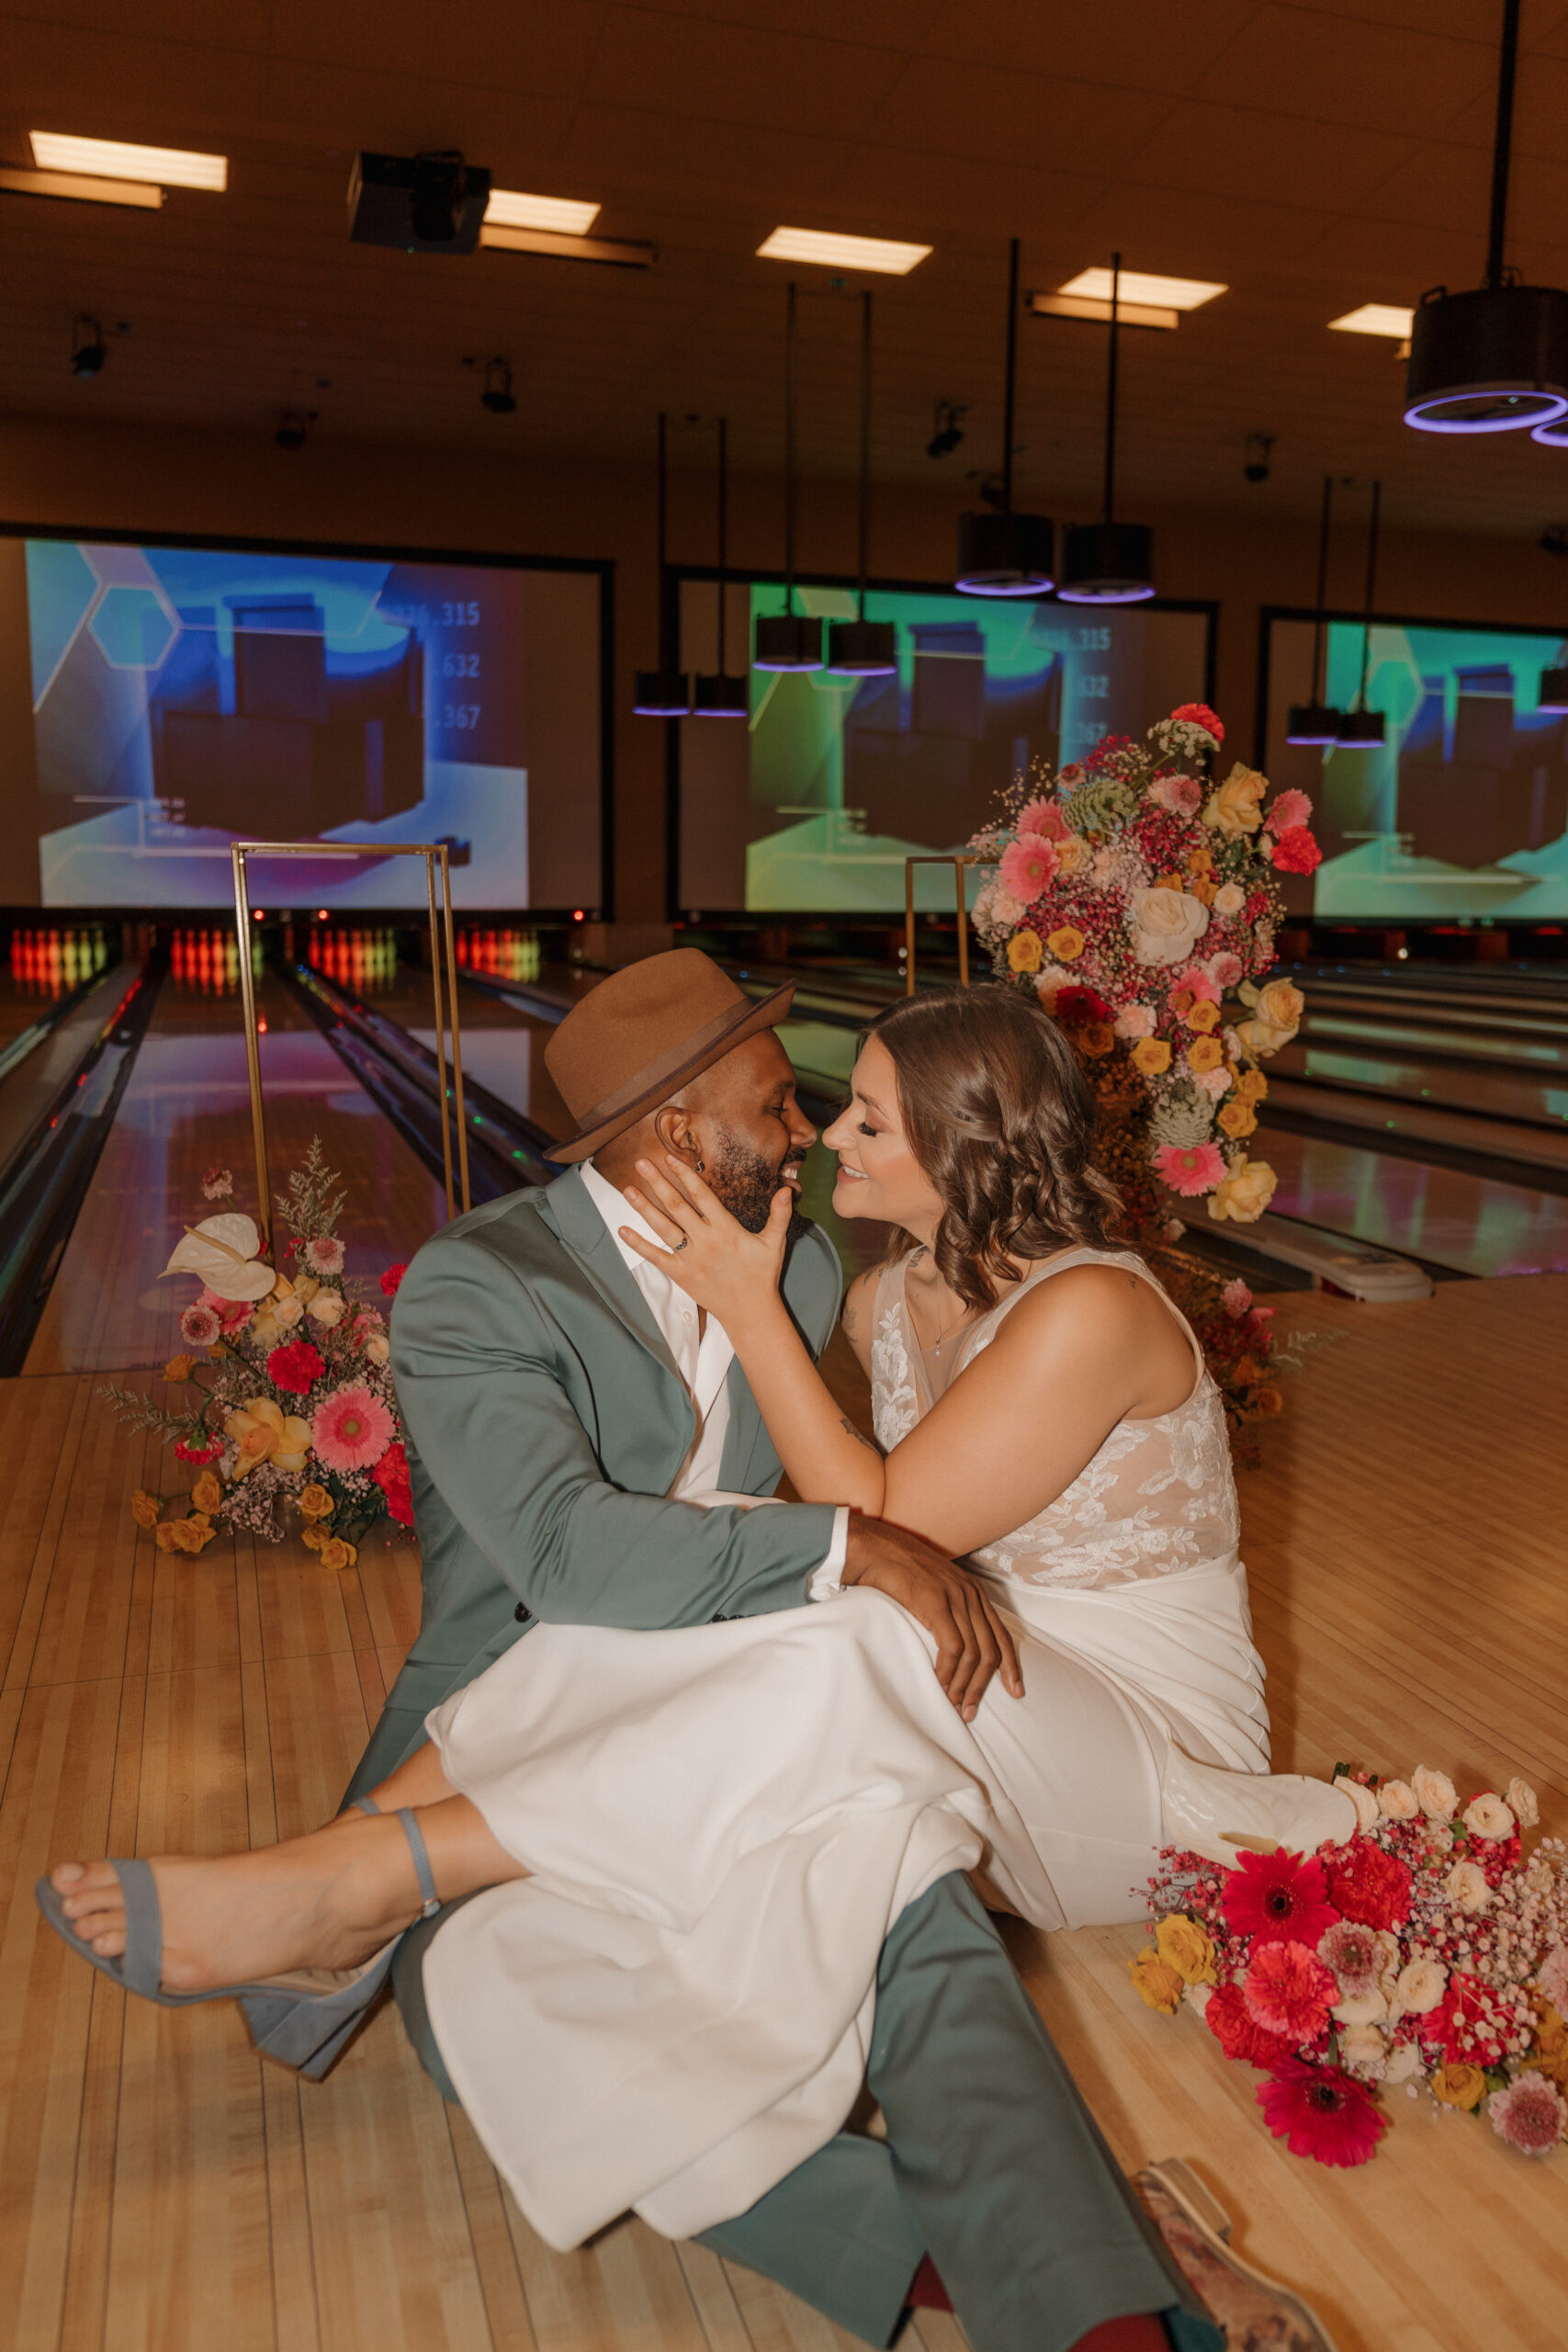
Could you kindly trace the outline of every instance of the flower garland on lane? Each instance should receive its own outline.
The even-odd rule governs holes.
[[[197,1556],[221,1530],[246,1530],[268,1543],[284,1539],[284,1506],[293,1504],[303,1522],[302,1541],[329,1568],[350,1568],[368,1529],[382,1518],[412,1526],[409,1466],[391,1381],[386,1314],[344,1280],[345,1250],[335,1231],[344,1198],[315,1140],[274,1207],[291,1275],[261,1258],[261,1235],[250,1216],[226,1210],[188,1229],[164,1272],[194,1273],[203,1285],[181,1315],[181,1334],[189,1351],[164,1365],[164,1383],[190,1394],[172,1408],[112,1384],[100,1389],[125,1422],[154,1431],[195,1476],[185,1500],[137,1489],[130,1504],[137,1523],[152,1531],[160,1550]],[[208,1202],[231,1198],[231,1174],[215,1166],[201,1180]],[[379,1291],[389,1302],[405,1270],[398,1265],[380,1275]]]
[[[1294,2153],[1338,2167],[1368,2162],[1389,2123],[1378,2094],[1396,2086],[1453,2111],[1485,2115],[1498,2137],[1523,2154],[1548,2155],[1568,2134],[1568,1847],[1550,1838],[1523,1858],[1520,1831],[1539,1825],[1538,1798],[1521,1778],[1461,1804],[1452,1781],[1422,1766],[1406,1781],[1337,1770],[1335,1782],[1355,1804],[1358,1826],[1348,1841],[1314,1855],[1244,1852],[1231,1870],[1179,1849],[1164,1849],[1148,1886],[1153,1939],[1128,1965],[1141,1999],[1163,2015],[1195,2007],[1226,2055],[1266,2073],[1256,2096],[1271,2132]]]

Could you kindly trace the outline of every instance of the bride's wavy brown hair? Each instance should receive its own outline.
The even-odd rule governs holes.
[[[1095,1106],[1074,1052],[1033,997],[1004,983],[920,993],[881,1014],[869,1029],[894,1059],[904,1130],[916,1160],[945,1204],[932,1250],[941,1278],[974,1309],[987,1308],[1016,1278],[1013,1266],[1077,1245],[1106,1246],[1121,1219],[1121,1197],[1092,1162]],[[889,1245],[893,1262],[919,1245],[901,1231]]]

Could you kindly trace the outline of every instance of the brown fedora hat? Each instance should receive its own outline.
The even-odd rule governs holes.
[[[650,956],[611,974],[572,1009],[545,1046],[547,1069],[578,1125],[578,1134],[547,1152],[549,1159],[566,1164],[581,1160],[630,1127],[750,1036],[776,1025],[788,1012],[795,984],[793,979],[758,1003],[748,998],[709,956],[696,949],[679,949]]]

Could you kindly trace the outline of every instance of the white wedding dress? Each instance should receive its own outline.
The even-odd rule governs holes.
[[[1252,1644],[1223,1404],[1192,1340],[1198,1375],[1189,1400],[1158,1419],[1122,1422],[1055,1503],[973,1557],[1017,1636],[1026,1695],[1014,1701],[994,1681],[971,1725],[942,1697],[930,1637],[890,1600],[858,1589],[787,1612],[661,1634],[543,1624],[428,1719],[446,1772],[532,1876],[486,1892],[458,1911],[428,1948],[423,1973],[432,2028],[465,2108],[531,2222],[552,2245],[570,2247],[629,2207],[670,2235],[687,2235],[744,2210],[840,2128],[862,2086],[879,1949],[898,1912],[949,1870],[983,1867],[990,1888],[1041,1928],[1133,1920],[1162,1842],[1230,1857],[1238,1840],[1312,1849],[1354,1827],[1349,1799],[1319,1781],[1269,1776],[1262,1665]],[[1035,1284],[1078,1262],[1120,1263],[1154,1281],[1131,1253],[1076,1249],[1046,1261],[964,1333],[946,1372],[918,1349],[905,1300],[906,1261],[882,1272],[874,1303],[872,1401],[879,1442],[892,1450]]]

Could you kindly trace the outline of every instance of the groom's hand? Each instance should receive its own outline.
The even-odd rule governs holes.
[[[894,1599],[931,1633],[937,1644],[936,1672],[942,1686],[965,1721],[972,1721],[987,1686],[998,1670],[1010,1694],[1021,1698],[1024,1687],[1011,1634],[977,1581],[920,1536],[857,1513],[850,1518],[842,1585],[871,1586]]]

